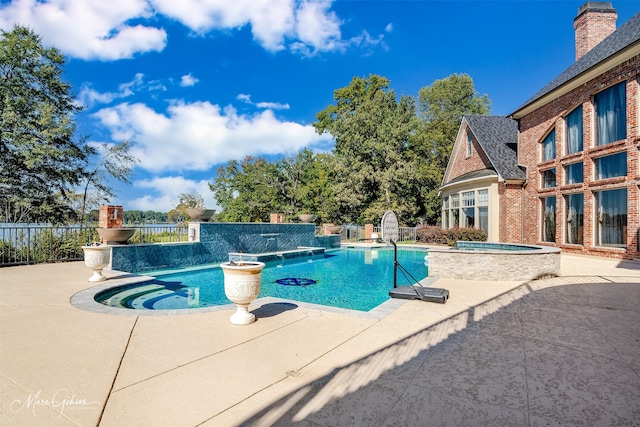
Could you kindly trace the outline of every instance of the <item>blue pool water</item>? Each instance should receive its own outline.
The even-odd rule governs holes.
[[[385,248],[371,249],[351,248],[329,252],[324,255],[310,258],[302,258],[284,263],[268,263],[262,274],[260,297],[273,297],[363,311],[368,311],[389,299],[388,292],[393,286],[393,250]],[[231,303],[224,295],[223,274],[219,267],[155,274],[156,280],[142,284],[125,286],[107,290],[96,295],[97,301],[110,306],[153,310],[166,309],[200,308]],[[418,248],[398,248],[398,261],[415,279],[420,280],[427,276],[427,268],[424,258],[427,252]],[[397,285],[408,284],[412,278],[406,278],[398,271]]]

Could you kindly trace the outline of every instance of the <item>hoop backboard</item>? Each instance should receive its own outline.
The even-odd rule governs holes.
[[[382,218],[381,223],[382,238],[388,245],[391,241],[396,242],[399,236],[399,230],[397,218],[393,211],[389,210],[385,212]]]

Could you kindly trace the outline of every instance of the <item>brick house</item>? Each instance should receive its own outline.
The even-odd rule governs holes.
[[[630,259],[639,258],[639,202],[640,172],[638,168],[640,133],[638,124],[640,99],[640,12],[616,30],[617,13],[609,2],[588,2],[579,8],[574,24],[576,39],[576,61],[509,116],[465,116],[462,120],[440,190],[443,199],[442,228],[463,227],[480,228],[487,233],[489,241],[547,245],[559,247],[565,252]]]

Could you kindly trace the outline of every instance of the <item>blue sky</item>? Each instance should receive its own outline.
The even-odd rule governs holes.
[[[118,196],[109,203],[123,205],[125,209],[167,211],[176,206],[180,193],[199,192],[209,208],[217,207],[207,185],[215,176],[216,169],[231,159],[241,160],[245,155],[268,156],[292,155],[305,146],[318,152],[332,149],[331,137],[317,135],[311,125],[317,113],[333,102],[333,90],[348,85],[352,78],[378,74],[388,78],[395,93],[416,96],[421,88],[457,72],[472,76],[478,93],[490,96],[493,115],[507,115],[575,61],[573,20],[584,1],[532,1],[234,0],[0,0],[0,28],[10,30],[15,23],[30,27],[42,36],[45,45],[54,45],[66,54],[65,76],[85,109],[77,118],[79,135],[86,135],[92,143],[134,141],[134,153],[140,160],[130,185],[114,184]],[[640,11],[638,1],[612,1],[618,12],[618,27]]]

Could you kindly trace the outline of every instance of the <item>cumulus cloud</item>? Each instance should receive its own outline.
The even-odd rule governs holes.
[[[112,2],[98,1],[79,1],[57,0],[40,1],[36,0],[15,0],[0,8],[0,28],[9,29],[16,23],[28,26],[42,36],[46,44],[52,44],[70,56],[85,59],[114,60],[131,57],[137,53],[163,50],[168,39],[164,29],[139,24],[135,25],[128,24],[130,20],[152,17],[153,11],[146,0],[132,0]]]
[[[221,1],[182,0],[178,2],[174,0],[151,0],[154,7],[159,13],[177,20],[198,34],[205,34],[212,30],[220,30],[237,29],[250,24],[254,38],[269,51],[276,51],[284,49],[284,37],[292,33],[294,26],[294,16],[295,0],[245,0]]]
[[[14,0],[0,8],[0,28],[9,29],[16,23],[29,26],[42,36],[46,44],[53,44],[68,55],[82,59],[115,60],[132,57],[136,54],[163,50],[167,43],[167,34],[159,23],[163,17],[178,21],[196,34],[203,35],[213,31],[228,31],[250,26],[254,40],[268,51],[275,52],[287,49],[305,56],[313,56],[320,52],[341,51],[359,45],[358,40],[364,40],[363,34],[347,39],[342,39],[341,28],[342,22],[335,12],[330,10],[333,0],[240,0],[228,1],[206,0],[137,0],[115,1],[87,0],[78,1],[58,0]],[[369,42],[375,42],[377,38],[370,38]]]
[[[222,107],[206,102],[175,102],[167,108],[166,112],[158,112],[141,103],[124,103],[100,110],[92,115],[111,133],[112,140],[127,140],[136,142],[132,153],[141,160],[140,167],[152,172],[204,171],[232,159],[240,159],[248,155],[276,155],[284,153],[293,153],[304,147],[325,146],[330,138],[325,135],[319,136],[312,126],[277,119],[272,110],[266,110],[254,115],[240,115],[233,106]]]
[[[180,195],[184,193],[196,193],[202,196],[206,207],[220,211],[220,209],[212,198],[212,193],[209,189],[207,180],[192,180],[179,176],[167,176],[165,177],[155,177],[148,179],[140,180],[133,182],[134,187],[145,189],[146,194],[141,197],[129,200],[125,203],[128,209],[142,210],[144,211],[149,210],[167,212],[176,207],[179,201]]]
[[[189,73],[190,74],[184,75],[181,77],[180,86],[184,87],[188,87],[193,86],[199,82],[199,79],[196,78]]]

